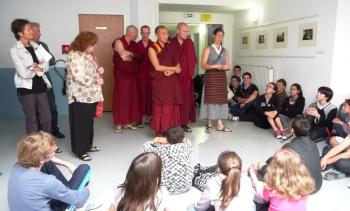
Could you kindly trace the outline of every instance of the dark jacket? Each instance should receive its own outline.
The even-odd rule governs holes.
[[[303,137],[298,137],[294,139],[290,142],[284,145],[282,148],[286,148],[294,150],[300,157],[306,167],[310,172],[315,181],[315,192],[316,192],[321,188],[322,184],[322,179],[320,163],[320,157],[318,149],[316,143],[315,143],[307,136],[301,136]]]

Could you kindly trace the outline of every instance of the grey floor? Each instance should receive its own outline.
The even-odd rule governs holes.
[[[136,131],[125,130],[122,135],[118,135],[113,132],[112,118],[111,113],[105,113],[103,118],[95,121],[95,144],[102,148],[101,152],[91,154],[93,160],[89,163],[93,169],[93,194],[96,199],[104,202],[104,206],[99,210],[106,210],[115,187],[122,182],[131,161],[140,151],[140,146],[143,142],[151,139],[154,133],[148,128],[141,129]],[[209,135],[204,132],[204,128],[205,122],[200,122],[193,125],[193,132],[185,134],[192,141],[194,148],[194,164],[199,163],[206,165],[211,165],[215,163],[218,155],[221,151],[229,149],[237,152],[242,159],[244,168],[260,160],[264,160],[270,156],[283,145],[278,140],[274,139],[270,130],[264,130],[254,127],[252,123],[236,122],[226,122],[227,125],[233,129],[233,133],[224,133],[215,131]],[[0,178],[0,210],[8,210],[6,197],[8,174],[12,166],[16,160],[16,143],[24,134],[24,119],[14,119],[12,120],[0,120],[0,171],[3,175]],[[309,198],[308,206],[308,210],[317,211],[349,211],[350,209],[350,189],[346,186],[350,184],[350,179],[348,178],[342,180],[329,182],[325,181],[321,191]],[[78,165],[81,161],[76,158],[70,151],[70,138],[62,139],[57,142],[64,151],[62,154],[56,156]],[[60,117],[59,120],[62,131],[69,137],[69,126],[67,117]],[[183,196],[173,197],[174,201],[192,200],[189,195]],[[194,189],[191,193],[193,197],[193,201],[200,195]],[[320,150],[324,144],[318,143]],[[175,210],[181,210],[184,208],[178,208]]]

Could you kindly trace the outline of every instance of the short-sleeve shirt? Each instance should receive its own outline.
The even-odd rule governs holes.
[[[296,200],[283,197],[277,195],[273,190],[266,188],[264,188],[263,192],[263,196],[265,201],[270,202],[270,205],[268,211],[306,211],[307,207],[307,202],[306,197],[301,198]]]
[[[165,187],[163,187],[158,190],[158,191],[155,198],[155,202],[154,202],[157,209],[157,211],[164,211],[169,205],[169,194]],[[121,188],[118,188],[115,192],[114,197],[112,202],[115,207],[117,207],[120,201],[124,195],[124,193]],[[146,211],[150,211],[150,209],[148,208],[144,210]]]
[[[250,84],[248,88],[246,89],[244,88],[244,84],[241,84],[238,88],[237,93],[237,97],[246,98],[247,98],[251,95],[252,95],[254,91],[259,91],[256,85],[254,84]]]

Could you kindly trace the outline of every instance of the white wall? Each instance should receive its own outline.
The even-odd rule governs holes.
[[[62,0],[58,1],[48,0],[2,0],[0,10],[0,32],[1,36],[0,47],[0,68],[13,67],[9,57],[9,49],[15,44],[15,39],[10,29],[11,21],[16,18],[24,18],[41,23],[42,36],[42,40],[48,44],[53,54],[58,58],[66,58],[61,55],[61,44],[70,44],[79,31],[78,14],[101,14],[124,15],[124,26],[130,24],[131,20],[131,0],[72,0]]]
[[[159,14],[159,22],[172,23],[184,22],[187,23],[192,24],[190,23],[197,24],[223,24],[223,28],[225,32],[224,40],[223,41],[223,45],[230,53],[230,60],[232,64],[232,58],[233,58],[232,54],[233,50],[233,32],[234,18],[233,14],[221,13],[211,13],[212,15],[212,21],[210,22],[201,22],[200,19],[200,13],[193,13],[193,17],[191,18],[185,18],[183,12],[171,12],[161,11]],[[201,34],[201,36],[207,36],[207,34]]]
[[[336,22],[335,39],[333,59],[333,63],[331,81],[331,86],[334,90],[336,94],[334,101],[339,103],[343,102],[345,98],[350,98],[350,88],[349,84],[350,76],[350,52],[349,54],[350,46],[350,29],[349,25],[350,15],[350,0],[338,0],[337,18]]]
[[[256,2],[257,6],[261,12],[260,20],[256,24],[248,21],[246,12],[240,12],[235,15],[235,37],[239,37],[239,33],[243,31],[253,32],[258,30],[265,29],[269,31],[268,45],[268,49],[255,49],[254,46],[249,49],[239,49],[239,39],[235,39],[234,45],[236,50],[235,57],[235,61],[240,64],[267,65],[273,65],[276,69],[276,78],[285,78],[289,84],[296,82],[301,84],[308,104],[313,101],[318,87],[323,85],[327,86],[331,85],[333,50],[335,24],[337,8],[337,1],[325,1],[311,0],[307,1],[301,0],[262,0]],[[313,22],[315,21],[319,23],[318,39],[316,47],[308,47],[298,48],[298,24]],[[272,29],[281,26],[288,26],[289,30],[288,41],[288,48],[280,49],[276,49],[272,48]],[[310,18],[302,18],[304,17],[312,17]],[[251,38],[250,42],[254,41]],[[248,69],[243,71],[250,71]],[[297,20],[299,18],[303,19]]]

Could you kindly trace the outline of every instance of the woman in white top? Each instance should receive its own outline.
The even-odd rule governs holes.
[[[217,163],[217,176],[210,179],[207,183],[205,191],[203,192],[199,201],[195,205],[195,210],[200,211],[206,211],[210,206],[214,206],[216,211],[233,210],[256,210],[253,201],[253,190],[251,186],[247,177],[241,179],[241,175],[242,163],[240,158],[235,152],[231,151],[223,151],[219,156]]]
[[[169,194],[166,189],[160,187],[161,181],[161,173],[162,163],[160,158],[156,154],[152,153],[144,153],[137,156],[132,162],[130,166],[124,183],[120,185],[116,191],[113,201],[108,211],[132,211],[136,210],[155,211],[169,211],[168,204],[168,196]]]
[[[32,41],[33,37],[33,31],[29,21],[24,19],[15,19],[11,24],[11,29],[17,41],[15,45],[10,49],[10,53],[16,72],[14,75],[14,80],[17,91],[17,95],[24,111],[26,122],[26,130],[27,134],[38,132],[38,123],[40,122],[42,126],[42,130],[51,134],[51,113],[47,96],[48,89],[52,87],[49,81],[44,73],[49,70],[49,61],[46,61],[42,58],[38,58],[37,51],[39,45]]]

